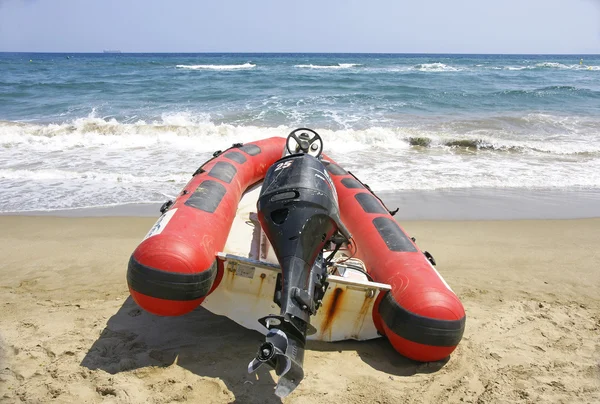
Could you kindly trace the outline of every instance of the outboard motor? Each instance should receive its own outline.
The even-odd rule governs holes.
[[[351,237],[340,221],[337,197],[334,185],[322,162],[318,159],[322,150],[322,141],[317,133],[309,129],[300,128],[292,132],[288,138],[287,151],[291,154],[277,161],[267,172],[257,204],[259,222],[272,245],[282,269],[274,299],[281,309],[280,315],[270,315],[259,320],[268,330],[265,342],[261,345],[257,356],[248,366],[250,374],[265,362],[274,369],[280,378],[274,394],[284,397],[294,390],[304,377],[303,364],[306,336],[316,331],[310,323],[310,316],[316,314],[327,287],[327,273],[322,254],[324,245],[339,231],[347,241]],[[290,146],[292,139],[298,144],[294,147]]]

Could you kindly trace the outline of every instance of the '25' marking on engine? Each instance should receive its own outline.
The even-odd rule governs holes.
[[[293,161],[289,161],[289,160],[287,161],[278,163],[274,171],[276,171],[287,168],[292,165]]]

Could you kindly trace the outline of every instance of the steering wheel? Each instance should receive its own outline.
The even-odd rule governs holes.
[[[290,154],[305,153],[317,158],[320,156],[323,150],[323,141],[319,134],[314,130],[307,128],[299,128],[292,131],[288,136],[286,142],[286,149]]]

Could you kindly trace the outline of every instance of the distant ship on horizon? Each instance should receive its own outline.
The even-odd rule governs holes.
[[[103,53],[121,53],[121,50],[103,50]]]

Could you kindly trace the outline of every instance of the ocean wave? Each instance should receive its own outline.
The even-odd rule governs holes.
[[[360,64],[350,63],[339,63],[336,65],[322,65],[304,64],[296,65],[293,67],[299,68],[320,69],[331,69],[335,70],[342,69],[347,69],[355,67],[360,66]]]
[[[477,133],[488,132],[501,139],[508,135],[512,138],[518,137],[524,140],[538,138],[543,138],[545,134],[563,134],[572,140],[585,139],[587,135],[595,137],[600,124],[600,120],[596,117],[571,115],[556,115],[545,113],[531,113],[523,115],[505,115],[466,119],[459,119],[439,124],[440,130],[451,133]]]
[[[600,141],[596,140],[600,120],[591,117],[559,116],[547,114],[527,114],[522,116],[507,116],[416,124],[409,126],[383,127],[331,129],[315,128],[323,137],[330,148],[343,152],[375,148],[404,149],[415,146],[433,148],[444,147],[460,149],[521,152],[525,153],[536,152],[558,154],[600,153]],[[158,153],[172,151],[190,151],[205,153],[239,142],[247,142],[274,136],[284,137],[294,128],[290,126],[266,127],[247,125],[235,125],[211,122],[208,116],[185,113],[164,114],[160,120],[125,123],[116,120],[93,117],[81,118],[60,124],[39,124],[18,122],[0,121],[0,146],[6,150],[35,151],[43,152],[56,151],[64,152],[84,148],[115,150],[149,150]],[[558,87],[557,91],[575,91],[571,88]]]
[[[577,64],[566,64],[555,62],[541,62],[533,65],[517,66],[506,66],[502,68],[505,70],[517,71],[526,70],[544,70],[548,69],[567,70],[588,70],[595,71],[600,70],[600,66],[593,65]]]
[[[129,202],[125,201],[121,201],[109,203],[81,203],[81,201],[77,201],[75,206],[64,204],[52,205],[45,207],[25,207],[14,204],[0,207],[0,213],[5,214],[26,214],[49,213],[51,214],[67,212],[75,212],[84,209],[99,209],[120,208],[133,205],[136,209],[139,205],[152,205],[161,206],[160,204],[164,202],[164,199],[150,200],[137,200],[135,199]],[[90,212],[85,212],[87,218],[89,213]],[[169,196],[164,196],[167,198],[174,199]],[[139,216],[146,216],[145,213]]]
[[[445,170],[435,170],[425,165],[422,169],[407,170],[403,168],[391,169],[381,172],[377,177],[368,178],[366,173],[355,170],[355,174],[368,184],[375,192],[390,192],[424,190],[475,189],[510,189],[543,190],[600,189],[600,176],[596,175],[589,168],[580,170],[575,166],[571,164],[553,172],[550,166],[539,167],[535,172],[526,164],[510,164],[493,166],[492,164],[484,164],[478,165],[457,163],[453,166],[447,165]],[[398,174],[399,170],[403,173],[400,182]]]
[[[495,143],[485,139],[471,138],[456,138],[448,140],[446,139],[426,137],[425,135],[420,137],[409,137],[405,139],[411,146],[415,146],[428,148],[439,147],[445,147],[453,149],[461,149],[467,151],[476,151],[480,150],[508,152],[521,152],[527,149],[525,146],[509,145]]]
[[[91,171],[73,171],[58,169],[35,169],[31,170],[25,169],[0,169],[0,179],[16,180],[23,181],[44,181],[87,180],[98,182],[118,183],[129,184],[153,184],[159,182],[181,182],[189,179],[189,174],[173,174],[161,176],[143,176],[126,173]]]
[[[555,62],[540,62],[542,63],[538,63],[533,67],[537,68],[541,68],[562,69],[569,69],[574,68],[572,67],[577,65],[566,65],[561,63]]]
[[[105,148],[109,149],[158,148],[168,147],[178,150],[194,150],[198,152],[207,152],[231,143],[246,142],[277,135],[287,135],[286,129],[254,127],[211,123],[205,115],[196,115],[188,113],[175,113],[173,114],[164,114],[160,120],[150,121],[139,120],[133,123],[124,123],[112,118],[104,119],[90,116],[59,124],[40,124],[0,121],[0,147],[9,148],[25,148],[35,150],[58,151],[86,147]]]
[[[454,72],[461,71],[464,69],[455,67],[449,66],[443,63],[427,63],[425,64],[420,64],[412,67],[413,71],[414,70],[426,72]]]
[[[585,117],[573,115],[568,115],[560,116],[544,113],[530,113],[522,116],[512,117],[500,117],[499,119],[509,122],[514,125],[519,125],[531,132],[541,129],[549,130],[557,130],[564,133],[582,134],[587,133],[591,135],[596,135],[600,126],[600,122],[597,117]]]
[[[488,137],[462,137],[458,136],[429,134],[420,136],[410,136],[402,139],[411,146],[420,148],[439,149],[439,148],[452,150],[473,152],[484,151],[490,152],[515,153],[528,155],[537,154],[552,156],[561,156],[600,157],[600,145],[596,144],[588,144],[578,141],[570,142],[566,140],[554,143],[550,143],[542,141],[525,140],[523,141],[515,140],[495,139]]]
[[[0,121],[0,184],[0,211],[47,210],[129,203],[158,202],[178,193],[194,171],[217,150],[223,150],[235,143],[242,143],[274,136],[285,137],[293,128],[287,126],[271,127],[239,126],[216,124],[189,113],[167,114],[156,122],[121,123],[115,120],[89,117],[61,124],[45,125]],[[600,142],[596,134],[600,123],[596,118],[559,117],[546,114],[530,114],[519,117],[497,117],[451,122],[428,122],[406,127],[379,127],[332,130],[313,128],[322,136],[327,154],[378,191],[462,188],[600,187]],[[513,132],[516,126],[523,129],[521,137]],[[547,128],[559,134],[545,134]]]
[[[155,122],[138,121],[134,123],[121,123],[114,119],[82,118],[61,124],[42,125],[38,124],[9,122],[0,122],[0,147],[13,150],[44,152],[58,151],[63,152],[81,149],[132,150],[136,153],[140,150],[163,152],[166,156],[170,151],[207,153],[240,142],[248,142],[275,136],[285,137],[295,128],[290,126],[268,127],[245,125],[217,124],[189,114],[180,113],[166,116]],[[341,151],[349,151],[362,148],[377,147],[401,148],[409,146],[403,142],[398,142],[398,134],[394,129],[374,127],[362,130],[347,129],[337,130],[316,128],[332,147]]]
[[[499,91],[491,94],[498,96],[498,95],[503,96],[507,95],[510,96],[529,96],[540,97],[573,94],[581,95],[595,98],[600,96],[600,92],[584,88],[565,85],[554,85],[556,86],[551,86],[529,89],[515,89]]]
[[[207,65],[176,65],[176,68],[182,69],[197,70],[230,70],[251,69],[257,66],[256,65],[248,62],[240,65],[211,65],[213,64]]]
[[[447,65],[443,63],[435,62],[437,63],[428,63],[418,64],[413,66],[405,65],[390,66],[380,67],[369,67],[364,70],[373,72],[394,73],[398,73],[413,72],[417,71],[422,72],[452,72],[467,71],[471,69],[464,67],[456,67]]]

